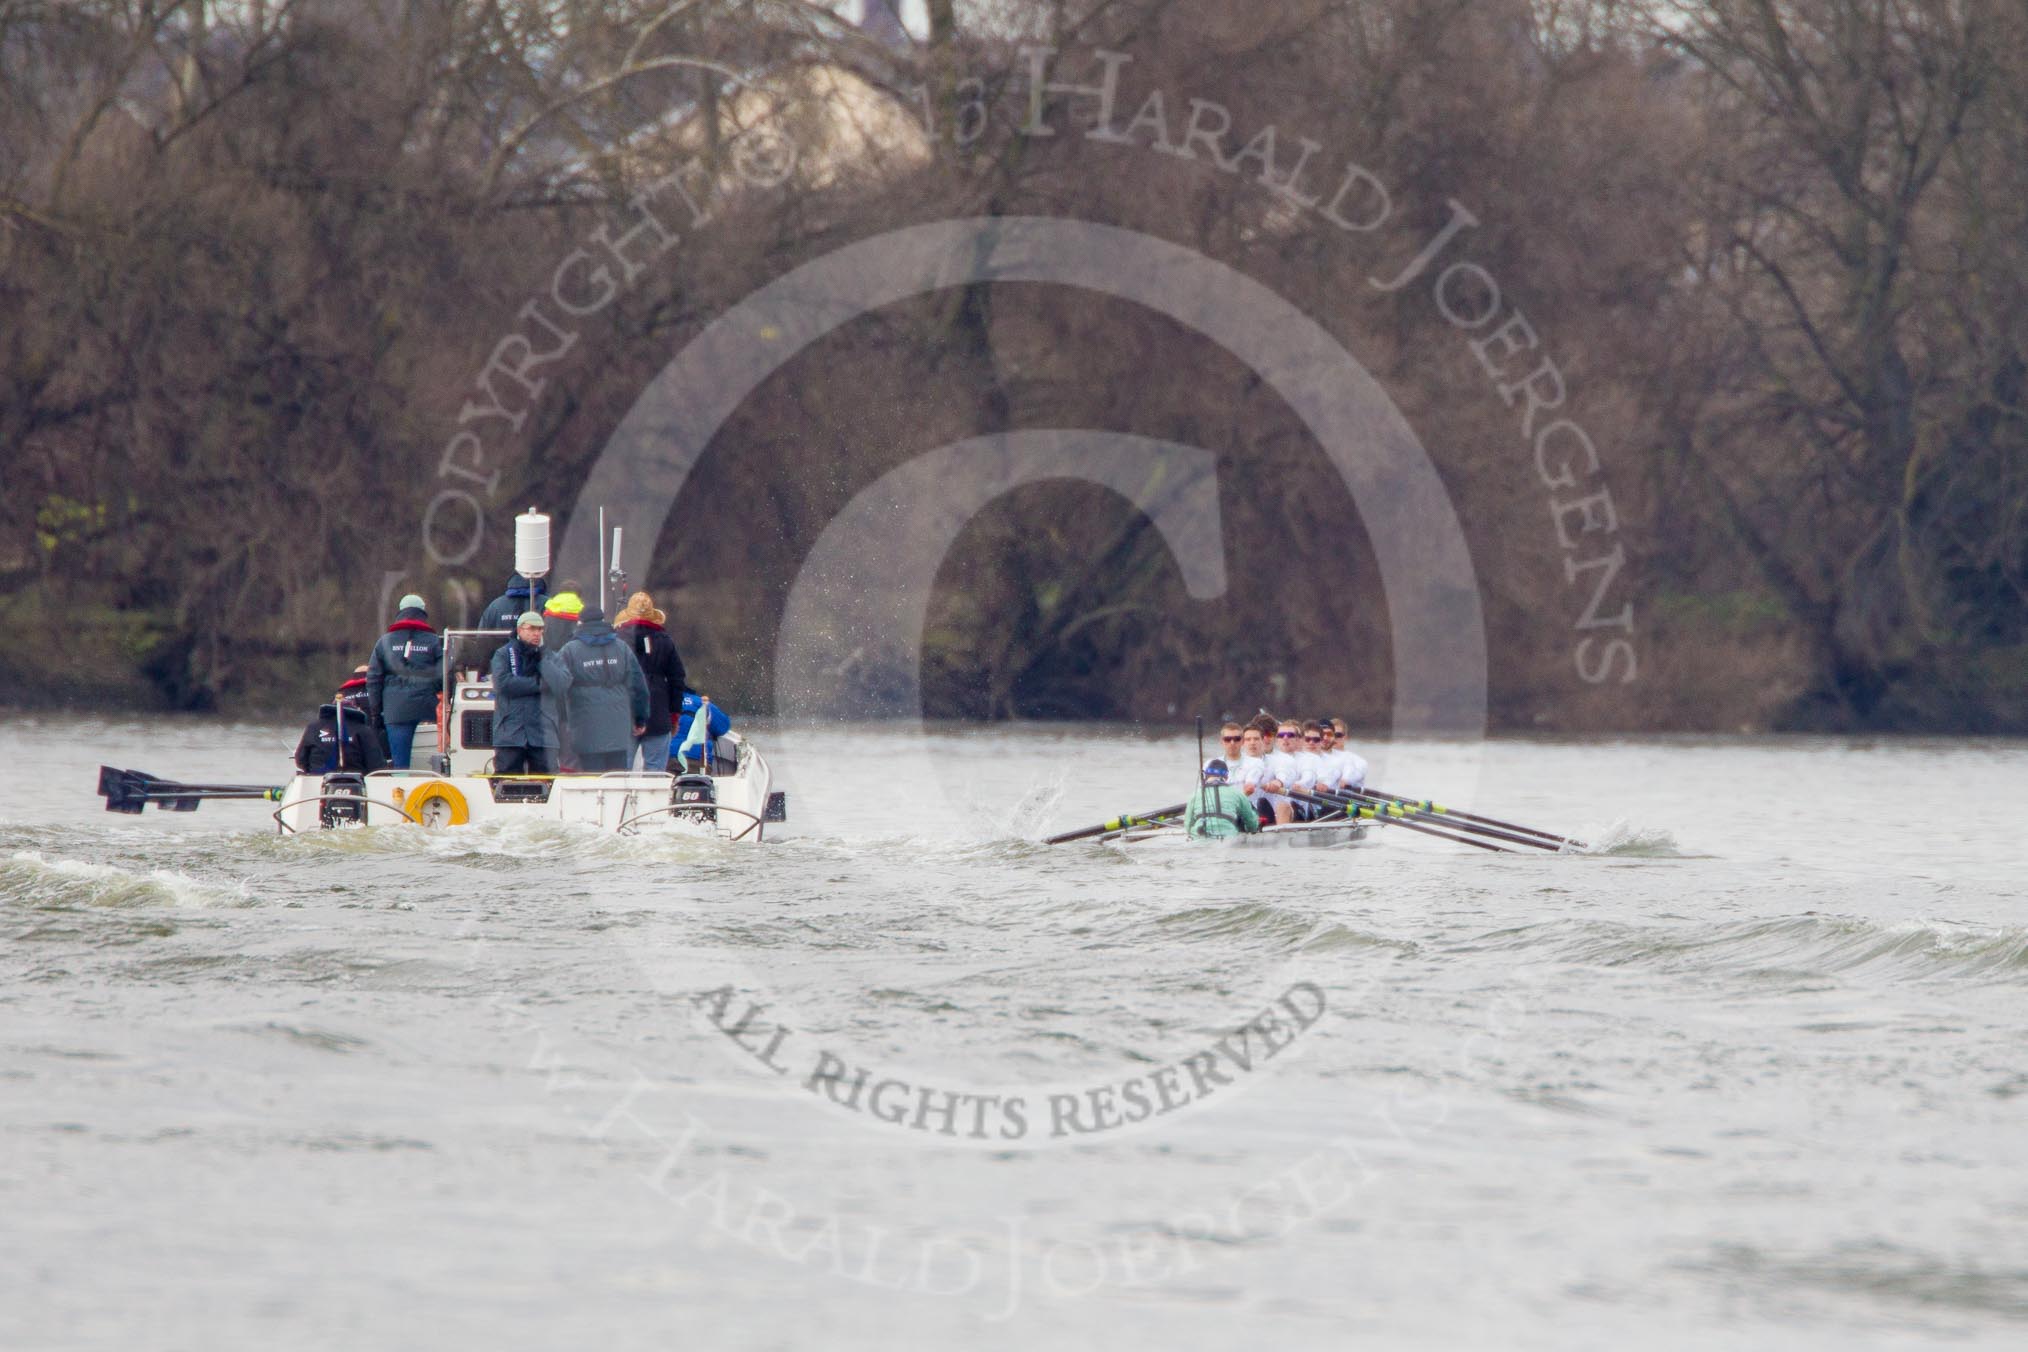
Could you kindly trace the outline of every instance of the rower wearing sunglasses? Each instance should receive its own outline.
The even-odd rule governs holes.
[[[1287,825],[1298,819],[1297,794],[1307,794],[1310,784],[1304,783],[1304,770],[1296,756],[1301,743],[1300,726],[1292,721],[1263,720],[1273,725],[1262,732],[1272,734],[1272,744],[1265,754],[1265,777],[1262,787],[1278,824]]]
[[[1321,781],[1339,792],[1364,788],[1369,767],[1365,759],[1350,749],[1347,743],[1347,726],[1343,718],[1319,719],[1324,748],[1325,778]]]
[[[1290,748],[1297,765],[1296,777],[1291,789],[1296,796],[1296,816],[1299,821],[1313,820],[1328,810],[1315,801],[1313,794],[1319,787],[1332,788],[1322,757],[1323,739],[1321,726],[1315,722],[1299,723],[1289,720],[1283,723],[1278,731],[1278,740],[1282,731],[1293,728],[1296,733],[1295,739],[1282,743]]]
[[[1244,728],[1237,722],[1227,721],[1219,732],[1220,756],[1229,766],[1228,784],[1242,793],[1250,802],[1257,797],[1262,768],[1257,751],[1249,754],[1245,745]]]
[[[1272,740],[1258,726],[1243,726],[1240,733],[1240,759],[1233,773],[1232,780],[1246,795],[1264,824],[1274,821],[1274,813],[1263,786],[1268,776],[1266,758]]]

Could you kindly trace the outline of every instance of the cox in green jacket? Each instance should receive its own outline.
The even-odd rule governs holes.
[[[1225,784],[1223,774],[1213,775],[1207,772],[1206,781],[1185,805],[1185,835],[1200,839],[1217,839],[1260,832],[1261,825],[1257,812],[1241,791]]]

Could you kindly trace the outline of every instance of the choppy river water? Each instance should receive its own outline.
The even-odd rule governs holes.
[[[2017,1345],[2028,1332],[2028,750],[2014,743],[1685,741],[1392,746],[1376,779],[1606,844],[1587,857],[1497,857],[1398,834],[1349,850],[1045,848],[1041,835],[1182,798],[1194,754],[1187,738],[1052,727],[931,731],[862,729],[760,735],[792,793],[789,834],[761,848],[547,829],[349,832],[280,840],[257,804],[111,817],[91,794],[100,761],[186,778],[279,779],[293,728],[215,723],[10,719],[0,736],[0,1347],[178,1348],[1484,1347]]]

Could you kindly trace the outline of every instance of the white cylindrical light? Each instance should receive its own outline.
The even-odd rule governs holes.
[[[546,576],[550,566],[550,518],[532,509],[515,519],[515,567],[517,572],[530,579]]]

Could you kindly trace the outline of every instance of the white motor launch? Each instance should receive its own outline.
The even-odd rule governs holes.
[[[786,793],[773,788],[771,768],[759,750],[738,731],[711,738],[709,704],[696,715],[697,739],[680,747],[667,770],[497,774],[494,737],[499,706],[489,668],[504,631],[446,628],[436,718],[420,725],[412,749],[412,768],[299,772],[286,785],[184,784],[135,771],[102,766],[99,791],[110,811],[137,814],[150,802],[168,810],[191,811],[205,800],[230,799],[280,803],[271,813],[284,835],[342,826],[416,823],[431,828],[502,822],[547,821],[584,824],[615,832],[669,826],[729,841],[758,843],[766,838],[768,825],[786,821]],[[532,507],[514,520],[515,571],[534,584],[551,570],[551,518]],[[610,567],[600,580],[626,590],[621,565],[622,530],[612,530]],[[541,609],[536,587],[531,588],[530,608]],[[342,737],[343,704],[334,706]]]
[[[760,751],[737,730],[686,748],[669,770],[501,776],[495,773],[492,737],[497,701],[488,673],[461,660],[459,653],[489,636],[481,630],[445,630],[445,725],[421,724],[414,745],[414,763],[430,769],[378,770],[368,773],[300,774],[269,796],[264,789],[249,790],[281,804],[273,814],[284,835],[354,824],[374,826],[414,822],[430,828],[522,821],[578,823],[618,832],[667,827],[733,842],[759,843],[767,838],[769,825],[786,821],[786,794],[774,788],[770,766]],[[123,804],[149,795],[127,784],[116,770],[108,783]],[[166,791],[153,795],[164,802],[199,792],[185,786],[177,796]]]

